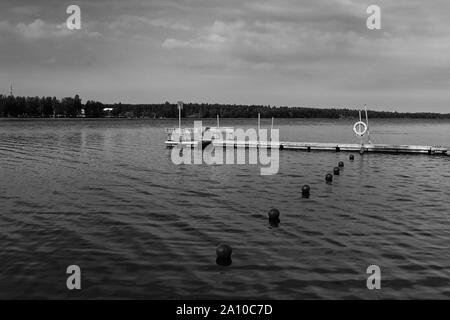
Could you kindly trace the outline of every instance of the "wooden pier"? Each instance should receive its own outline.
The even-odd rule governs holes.
[[[216,127],[209,127],[181,128],[181,117],[178,128],[166,128],[165,132],[169,135],[165,145],[170,148],[177,146],[184,148],[196,147],[200,148],[204,148],[210,145],[216,148],[224,148],[228,147],[237,148],[275,148],[281,150],[291,150],[316,151],[374,153],[409,154],[442,155],[448,156],[448,148],[440,146],[408,145],[384,144],[375,144],[371,143],[368,113],[366,105],[364,108],[365,116],[365,122],[363,122],[361,110],[359,113],[359,120],[353,127],[353,132],[361,139],[361,143],[357,144],[339,143],[301,142],[292,142],[282,141],[278,142],[264,141],[259,140],[260,122],[260,115],[258,114],[257,140],[239,140],[234,135],[234,127],[220,127],[218,118]],[[273,117],[272,122],[271,131],[273,128]]]
[[[240,147],[249,148],[278,148],[281,150],[293,150],[316,151],[349,152],[361,152],[405,154],[417,154],[440,155],[447,155],[449,149],[439,146],[407,145],[377,144],[367,144],[363,145],[359,144],[331,143],[296,142],[289,142],[283,141],[278,143],[250,141],[212,141],[213,145],[216,147],[221,147],[232,146],[236,148]]]
[[[324,151],[339,152],[358,152],[381,153],[404,154],[415,154],[438,155],[448,155],[448,149],[444,147],[438,146],[408,145],[380,144],[365,144],[327,143],[299,142],[289,142],[283,141],[279,142],[261,141],[247,141],[225,140],[213,140],[208,142],[202,141],[203,147],[211,143],[215,147],[252,148],[276,148],[282,150]],[[186,141],[182,143],[183,147],[195,146],[199,145],[199,142],[193,141]],[[180,143],[176,141],[166,141],[167,148],[176,146]]]

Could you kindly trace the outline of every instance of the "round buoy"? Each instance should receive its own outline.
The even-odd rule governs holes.
[[[333,180],[333,175],[331,174],[327,174],[325,179],[326,179],[327,182],[331,183]]]
[[[269,220],[270,219],[279,219],[280,213],[278,209],[272,208],[274,209],[271,209],[268,213]]]
[[[231,255],[232,253],[232,248],[229,246],[225,244],[221,244],[216,250],[217,257],[216,260],[216,264],[220,266],[230,266],[232,263]]]
[[[354,156],[352,153],[349,157],[349,158],[352,162],[354,160]]]
[[[339,167],[335,167],[333,170],[334,175],[340,175],[340,171]]]
[[[302,193],[303,197],[309,197],[310,193],[310,186],[308,185],[304,185],[302,188]]]
[[[280,213],[278,209],[272,208],[268,213],[269,220],[269,224],[273,227],[278,227],[278,226],[280,222]]]
[[[216,250],[217,258],[226,259],[230,259],[231,257],[232,252],[232,248],[229,246],[225,244],[222,244],[218,246]]]
[[[344,167],[344,162],[342,161],[341,160],[338,164],[339,167],[342,168]]]

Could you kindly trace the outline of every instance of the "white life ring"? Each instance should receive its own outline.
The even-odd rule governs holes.
[[[353,130],[355,134],[360,136],[364,136],[367,131],[367,127],[366,123],[360,121],[354,124]]]

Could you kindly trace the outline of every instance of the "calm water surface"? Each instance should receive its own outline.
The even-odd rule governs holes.
[[[370,154],[348,162],[348,153],[305,152],[281,151],[279,175],[260,176],[258,167],[253,165],[175,166],[170,159],[170,151],[164,147],[164,127],[176,126],[177,121],[167,120],[1,120],[0,125],[0,298],[208,298],[333,299],[356,298],[450,298],[450,157]],[[372,141],[382,143],[450,145],[450,121],[399,121],[373,120],[372,125]],[[283,141],[358,142],[351,130],[353,120],[276,120]],[[73,293],[66,289],[66,267],[74,263],[82,268],[82,291]],[[215,262],[215,247],[224,241],[234,248],[231,267],[218,267]],[[366,288],[366,268],[373,264],[380,265],[382,273],[382,290],[370,291]],[[330,185],[324,183],[324,176],[341,160],[345,162],[344,172]],[[281,211],[281,222],[278,228],[271,228],[266,217],[271,206]],[[224,120],[220,124],[248,128],[257,120]],[[301,199],[299,190],[303,184],[311,184],[312,192],[310,199]]]

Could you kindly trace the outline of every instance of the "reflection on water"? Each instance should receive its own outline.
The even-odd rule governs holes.
[[[356,155],[352,163],[346,153],[281,151],[279,175],[261,177],[258,166],[238,165],[172,165],[169,152],[164,146],[164,127],[176,126],[176,121],[152,121],[102,120],[11,121],[1,120],[0,125],[0,298],[287,298],[450,298],[450,254],[448,248],[450,237],[450,163],[447,157],[405,156],[376,154]],[[374,142],[443,145],[449,144],[450,122],[387,121],[372,120]],[[277,120],[282,140],[330,142],[355,142],[351,121],[311,120]],[[66,289],[66,267],[74,263],[82,268],[82,291],[74,294]],[[366,289],[367,267],[373,264],[381,266],[381,291],[370,291]],[[219,243],[228,243],[233,249],[233,262],[227,267],[217,265],[215,250]],[[279,209],[281,222],[277,227],[268,224],[267,211],[273,207]],[[331,173],[340,160],[346,165],[330,185],[325,182],[325,173]],[[222,125],[248,128],[254,120],[224,120]],[[302,197],[301,187],[306,184],[311,186],[310,198]]]

